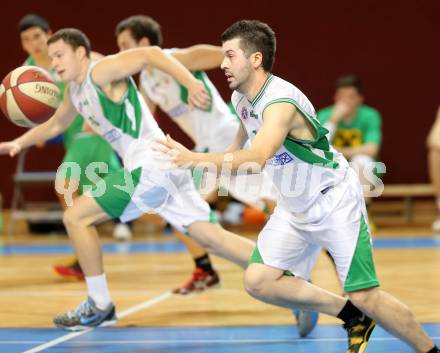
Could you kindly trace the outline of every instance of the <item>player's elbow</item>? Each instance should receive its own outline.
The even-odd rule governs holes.
[[[153,62],[161,56],[163,55],[163,52],[161,48],[157,46],[151,46],[144,48],[144,54],[143,58],[144,60],[144,64],[148,64],[147,65]]]
[[[47,127],[48,135],[46,139],[47,140],[58,135],[64,131],[65,129],[61,123],[60,121],[54,121],[49,120],[47,123],[48,125]]]

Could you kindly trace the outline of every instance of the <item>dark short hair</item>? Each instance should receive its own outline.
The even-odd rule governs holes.
[[[86,51],[86,56],[90,58],[91,47],[90,42],[86,35],[81,31],[77,29],[73,28],[67,28],[56,31],[50,38],[47,43],[49,45],[61,40],[68,44],[75,50],[80,47],[84,47]]]
[[[135,15],[125,19],[118,23],[117,28],[116,26],[115,34],[118,35],[124,31],[129,30],[134,40],[138,42],[143,38],[148,38],[151,45],[156,46],[162,46],[162,37],[161,28],[159,24],[152,18],[148,16],[142,15]]]
[[[19,34],[29,29],[29,28],[36,27],[41,28],[44,32],[48,33],[50,29],[49,23],[42,17],[36,14],[28,14],[21,18],[21,19],[18,24],[18,30]]]
[[[362,83],[359,77],[353,74],[348,74],[350,75],[345,75],[338,78],[335,82],[335,87],[336,89],[346,87],[351,87],[355,88],[358,92],[359,94],[363,94],[363,88]]]
[[[237,38],[240,38],[240,46],[247,56],[251,55],[252,53],[259,52],[263,53],[263,64],[262,62],[263,69],[267,72],[271,72],[275,58],[276,46],[276,37],[274,31],[265,23],[255,20],[242,20],[235,23],[225,30],[221,38],[223,42]]]

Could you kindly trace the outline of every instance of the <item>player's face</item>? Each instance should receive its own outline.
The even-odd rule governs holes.
[[[240,87],[247,83],[249,79],[252,72],[252,66],[249,58],[245,55],[244,51],[240,47],[240,39],[238,38],[237,38],[223,42],[222,49],[224,54],[224,58],[222,63],[221,68],[225,73],[229,87],[233,90],[240,90]]]
[[[121,51],[126,51],[124,50],[135,48],[139,46],[140,45],[136,41],[132,36],[130,30],[125,30],[118,34],[117,37],[117,43],[120,50]]]
[[[76,80],[81,73],[81,57],[79,51],[80,47],[75,50],[61,39],[50,44],[48,48],[49,54],[52,60],[51,65],[63,81],[69,81]]]
[[[47,55],[47,41],[49,37],[49,33],[44,32],[40,27],[32,27],[20,33],[20,37],[22,46],[25,52],[32,57],[36,58]]]
[[[363,104],[363,97],[358,91],[355,87],[341,87],[336,90],[334,98],[335,103],[342,102],[346,104],[350,109],[350,114],[356,113],[355,112],[359,105]]]

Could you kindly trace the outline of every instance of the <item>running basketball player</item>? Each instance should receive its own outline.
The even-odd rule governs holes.
[[[75,163],[80,167],[81,173],[75,176],[71,169],[67,169],[61,168],[58,177],[64,179],[66,184],[72,183],[76,183],[78,187],[73,196],[75,198],[81,194],[85,185],[94,184],[85,175],[86,168],[90,163],[99,162],[107,164],[109,172],[120,170],[121,165],[116,155],[109,144],[99,136],[93,133],[84,123],[82,116],[78,114],[68,129],[64,131],[63,136],[64,147],[66,152],[63,159],[62,164],[67,163]],[[53,33],[47,20],[36,14],[27,14],[19,21],[18,28],[21,44],[23,49],[29,56],[24,63],[24,65],[37,66],[47,70],[55,81],[62,94],[63,94],[65,86],[63,82],[55,71],[51,67],[51,59],[48,54],[47,41]],[[58,264],[54,266],[55,272],[64,277],[82,279],[83,275],[82,271],[77,260],[75,259],[67,264]],[[131,237],[131,231],[127,224],[118,222],[115,226],[113,233],[114,237],[118,239],[127,239]],[[99,53],[92,52],[90,57],[94,60],[103,57]],[[65,210],[66,206],[63,195],[57,194],[61,204]]]
[[[366,218],[365,206],[359,180],[343,156],[330,146],[325,136],[328,132],[317,120],[314,108],[306,96],[292,84],[271,74],[276,48],[275,34],[268,25],[258,21],[239,21],[228,28],[222,35],[224,58],[221,66],[225,73],[229,87],[233,90],[232,101],[240,117],[243,128],[239,130],[234,145],[229,148],[228,153],[195,153],[168,137],[156,151],[167,152],[169,163],[174,167],[202,166],[207,163],[220,169],[226,160],[233,171],[239,172],[244,164],[254,165],[253,170],[265,168],[281,194],[278,205],[261,233],[245,274],[245,287],[251,295],[265,302],[289,308],[298,307],[315,310],[342,319],[349,335],[349,352],[364,352],[376,322],[419,352],[438,353],[438,348],[417,323],[411,311],[397,299],[380,289],[374,266],[371,241]],[[350,300],[330,295],[320,288],[306,281],[322,246],[326,248],[334,258],[339,277]],[[241,149],[244,139],[249,139],[253,142],[248,149]],[[294,276],[285,276],[286,270]]]

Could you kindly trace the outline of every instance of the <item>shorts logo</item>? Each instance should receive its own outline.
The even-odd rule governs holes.
[[[249,116],[248,112],[246,108],[247,107],[243,107],[241,112],[241,116],[243,120],[246,120]]]
[[[278,155],[274,155],[274,156],[269,162],[268,160],[268,164],[276,166],[283,165],[287,164],[293,161],[293,158],[286,152],[284,152]]]
[[[113,130],[110,130],[103,135],[104,139],[108,141],[110,143],[112,143],[121,138],[122,134],[115,129],[111,129]]]

